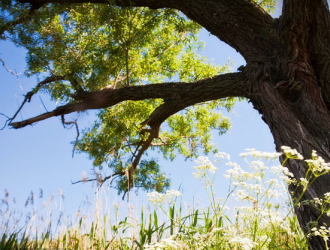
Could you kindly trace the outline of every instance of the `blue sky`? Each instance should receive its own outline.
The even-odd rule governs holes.
[[[95,194],[95,186],[89,183],[72,185],[71,181],[80,180],[82,171],[91,173],[92,163],[86,154],[76,154],[72,159],[72,146],[70,142],[75,140],[76,133],[75,129],[68,130],[63,128],[59,117],[55,117],[18,130],[6,128],[0,132],[1,149],[0,154],[0,199],[4,194],[3,190],[8,189],[10,201],[15,197],[17,202],[16,206],[23,209],[25,202],[32,190],[38,198],[39,188],[43,190],[45,200],[50,194],[58,196],[60,188],[65,196],[65,206],[66,214],[71,214],[77,211],[82,199],[87,195],[91,197]],[[232,158],[243,166],[245,162],[237,155],[247,148],[255,148],[262,151],[275,152],[275,147],[273,139],[268,128],[252,105],[244,101],[236,105],[233,113],[228,114],[232,123],[232,127],[228,133],[219,137],[215,134],[213,142],[218,144],[219,150],[230,154]],[[17,77],[10,74],[0,64],[0,112],[9,116],[13,115],[23,100],[23,96],[37,84],[37,78],[27,78],[22,74]],[[203,187],[192,175],[194,161],[184,161],[184,158],[179,156],[173,162],[161,160],[161,165],[166,173],[170,174],[172,181],[171,188],[176,189],[182,184],[184,193],[184,199],[190,204],[193,198],[200,199],[202,204],[208,204]],[[213,62],[221,65],[227,62],[229,56],[234,62],[233,71],[245,63],[244,59],[233,49],[220,42],[217,38],[210,36],[207,31],[203,30],[200,35],[200,39],[205,41],[205,49],[202,54],[207,56]],[[23,72],[25,68],[25,50],[16,47],[9,42],[0,41],[0,58],[5,61],[7,67],[18,72]],[[48,110],[54,109],[56,105],[50,101],[48,96],[39,94],[33,97],[32,102],[26,105],[16,120],[24,119],[45,112],[41,99]],[[223,163],[219,168],[215,189],[218,196],[226,196],[228,188],[228,182],[222,176],[227,168]],[[81,130],[94,121],[93,111],[79,115],[78,123]],[[146,194],[140,191],[137,198],[139,207],[146,200]],[[111,202],[116,199],[121,203],[121,197],[117,197],[116,191],[112,190],[110,197]],[[66,115],[67,120],[78,118],[77,114]],[[0,124],[5,123],[5,117],[0,117]]]

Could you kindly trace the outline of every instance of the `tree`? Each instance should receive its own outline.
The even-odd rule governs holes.
[[[203,146],[206,152],[211,150],[208,146],[210,128],[216,128],[223,133],[228,127],[228,123],[222,120],[217,110],[221,105],[230,108],[236,97],[249,99],[268,125],[273,135],[277,152],[283,144],[295,148],[307,159],[315,149],[328,163],[330,159],[330,113],[329,61],[330,21],[328,5],[325,0],[283,0],[282,16],[273,19],[268,13],[274,6],[274,1],[228,0],[209,1],[191,0],[187,1],[139,0],[130,1],[122,0],[107,1],[101,0],[21,0],[14,2],[2,1],[1,31],[2,39],[10,39],[17,44],[28,48],[29,75],[48,71],[49,76],[39,82],[35,89],[26,95],[22,105],[31,100],[32,95],[40,90],[48,91],[52,97],[66,103],[52,111],[20,122],[13,121],[17,113],[7,121],[11,127],[20,128],[54,116],[61,116],[64,124],[68,124],[64,118],[64,114],[91,109],[103,109],[99,115],[100,120],[75,145],[79,150],[89,152],[98,166],[105,161],[105,156],[114,157],[114,176],[126,176],[127,182],[118,182],[118,188],[131,187],[134,176],[142,183],[147,183],[159,191],[166,187],[167,183],[156,162],[151,160],[140,161],[148,147],[158,147],[166,155],[173,156],[174,144],[187,157],[196,154],[196,146]],[[237,50],[245,59],[247,63],[240,72],[219,74],[221,69],[208,64],[194,55],[195,49],[192,42],[198,28],[197,24]],[[303,201],[324,196],[330,189],[330,176],[326,174],[316,180],[303,196]],[[319,212],[311,206],[302,205],[295,208],[301,227],[308,233],[310,222],[319,218]],[[298,180],[305,177],[307,166],[303,161],[289,161],[285,164]],[[309,249],[325,249],[321,237],[313,237],[309,239]],[[292,184],[288,187],[294,200],[301,195],[301,188]],[[319,225],[330,224],[330,218],[323,214],[319,220]],[[144,83],[154,83],[176,77],[180,78],[178,82],[151,84]],[[127,128],[121,128],[134,114],[140,125],[132,121]],[[119,151],[133,154],[133,158],[121,160]],[[151,180],[143,180],[149,170],[153,171]],[[164,131],[159,128],[165,122],[168,127]],[[115,40],[106,43],[107,35]],[[139,162],[141,166],[141,174],[136,170]],[[120,130],[116,131],[109,130],[114,126]],[[124,129],[129,136],[122,136]],[[197,121],[197,125],[192,125],[192,121]]]

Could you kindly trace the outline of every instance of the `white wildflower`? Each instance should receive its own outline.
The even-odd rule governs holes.
[[[312,159],[306,160],[305,161],[308,165],[310,169],[316,177],[317,177],[328,172],[330,169],[330,164],[325,162],[323,158],[317,155],[316,151],[313,150],[312,153]]]
[[[305,178],[300,178],[300,183],[299,181],[300,185],[301,185],[305,188],[307,188],[309,181]]]
[[[235,244],[239,244],[242,248],[244,250],[249,250],[253,248],[254,248],[254,246],[258,245],[258,244],[254,242],[250,239],[248,238],[234,237],[230,239],[229,242]]]
[[[166,195],[169,201],[169,203],[173,203],[174,202],[173,198],[176,197],[182,196],[182,193],[178,192],[180,191],[174,190],[167,190],[166,193]]]
[[[200,180],[206,176],[207,172],[207,171],[212,174],[215,174],[218,168],[214,166],[208,158],[203,156],[201,156],[197,158],[196,163],[197,163],[200,165],[198,166],[193,167],[195,171],[193,174],[193,175],[195,178]]]
[[[225,159],[230,160],[230,155],[223,152],[219,152],[215,154],[215,157],[222,159]]]
[[[281,148],[286,156],[288,158],[292,159],[296,159],[303,160],[304,159],[302,155],[295,149],[291,149],[290,147],[286,146],[282,146]]]
[[[148,198],[148,201],[152,203],[154,206],[158,206],[163,202],[166,197],[166,195],[164,194],[159,193],[155,191],[147,194]]]

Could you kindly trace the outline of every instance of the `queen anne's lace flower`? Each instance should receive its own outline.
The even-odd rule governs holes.
[[[312,155],[312,159],[306,160],[305,161],[308,165],[313,174],[317,177],[328,172],[330,169],[330,163],[325,163],[324,159],[321,157],[317,155],[316,151],[313,150]]]
[[[147,194],[148,198],[148,201],[152,203],[154,206],[158,206],[163,202],[166,197],[166,195],[164,194],[159,193],[155,191]]]
[[[155,191],[147,194],[148,198],[148,201],[152,203],[155,206],[160,206],[163,201],[167,198],[169,203],[173,203],[175,200],[173,199],[182,195],[183,194],[176,190],[167,190],[165,194],[159,193]]]
[[[300,185],[301,185],[305,188],[307,188],[309,182],[308,181],[306,178],[300,178]]]
[[[182,196],[182,193],[178,192],[180,191],[174,190],[168,190],[167,189],[166,194],[167,199],[168,197],[169,203],[173,203],[174,202],[174,198],[181,196]]]
[[[274,153],[265,152],[257,151],[253,148],[251,149],[247,149],[245,150],[249,152],[247,152],[239,154],[241,157],[246,158],[246,156],[252,156],[253,158],[260,159],[263,157],[267,160],[269,159],[274,160],[278,158],[283,153],[278,153],[274,152]]]
[[[195,173],[194,171],[193,176],[197,179],[201,180],[205,177],[207,173],[215,174],[218,168],[214,166],[210,160],[206,157],[202,156],[197,158],[196,163],[200,164],[199,165],[194,167]]]
[[[254,242],[250,239],[248,238],[234,237],[230,239],[229,242],[233,244],[239,244],[242,248],[242,249],[246,250],[250,250],[251,249],[255,246],[258,245],[258,244]]]
[[[222,159],[225,159],[230,160],[230,155],[223,152],[219,152],[215,154],[215,157]]]
[[[302,155],[295,149],[293,149],[287,146],[282,146],[281,148],[286,156],[287,158],[296,159],[302,160],[304,159]]]
[[[330,227],[328,228],[327,228],[324,226],[320,226],[320,228],[318,229],[315,227],[311,229],[312,234],[311,232],[308,236],[308,237],[313,236],[318,236],[322,237],[325,242],[329,240],[328,239],[330,236]]]

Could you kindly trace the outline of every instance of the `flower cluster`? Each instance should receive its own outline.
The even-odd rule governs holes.
[[[193,176],[197,179],[202,180],[206,175],[208,171],[210,173],[214,175],[218,168],[214,166],[210,160],[206,157],[202,156],[201,157],[197,157],[199,158],[195,161],[200,165],[194,167],[195,173],[194,171]]]
[[[159,193],[155,191],[147,194],[148,198],[148,201],[152,203],[154,206],[158,206],[163,202],[166,197],[166,195],[161,193]]]
[[[160,206],[163,201],[167,198],[169,203],[173,203],[175,201],[174,198],[176,197],[183,196],[181,195],[183,194],[176,190],[167,190],[165,194],[159,193],[155,191],[147,194],[148,198],[148,201],[152,203],[155,207]]]
[[[281,148],[286,156],[287,158],[294,159],[302,160],[304,159],[302,155],[295,149],[293,149],[287,146],[282,146]]]
[[[225,164],[232,167],[231,168],[231,169],[226,170],[226,172],[228,175],[225,174],[224,176],[226,179],[230,178],[236,181],[241,183],[247,180],[250,180],[254,178],[253,173],[252,175],[249,173],[241,169],[240,165],[236,164],[238,163],[230,162],[229,162]]]
[[[217,158],[230,160],[230,155],[223,152],[219,152],[215,154],[216,159]]]
[[[325,163],[324,159],[321,157],[317,155],[316,151],[313,150],[312,155],[312,159],[306,160],[304,161],[306,161],[308,165],[310,170],[311,170],[315,177],[317,177],[328,172],[330,169],[330,163]]]
[[[322,226],[318,229],[315,227],[311,229],[312,233],[309,234],[308,237],[313,236],[318,236],[322,237],[325,242],[327,241],[330,235],[330,226],[328,229],[324,226]]]
[[[236,244],[240,245],[243,250],[249,250],[253,248],[254,248],[254,246],[258,245],[258,244],[254,242],[250,239],[248,238],[234,237],[230,239],[229,242],[233,244],[238,245]]]
[[[300,180],[299,184],[303,186],[304,188],[305,189],[306,189],[309,183],[309,181],[305,178],[300,178]]]
[[[175,202],[174,198],[182,196],[182,193],[178,192],[180,191],[174,190],[167,190],[166,193],[166,197],[168,198],[168,202],[171,203]]]
[[[152,250],[169,249],[167,248],[174,249],[182,249],[182,244],[181,244],[176,240],[176,236],[174,235],[173,235],[168,238],[162,239],[160,240],[162,241],[155,243],[153,243],[145,245],[143,249],[148,250]]]
[[[291,173],[287,167],[284,167],[280,165],[278,166],[271,167],[270,173],[274,174],[279,177],[283,179],[286,184],[288,185],[292,183],[292,184],[296,184],[297,182],[295,178],[292,177],[295,176]]]
[[[247,149],[245,150],[249,152],[238,154],[245,159],[248,156],[252,156],[253,158],[260,159],[263,157],[267,160],[269,159],[274,160],[278,158],[283,153],[279,153],[275,152],[273,153],[257,151],[253,148],[251,149]]]

